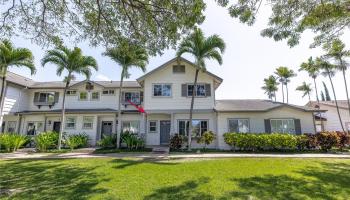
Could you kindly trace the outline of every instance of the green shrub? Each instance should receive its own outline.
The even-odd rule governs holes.
[[[69,135],[65,141],[67,146],[72,150],[76,148],[80,148],[89,146],[88,145],[89,136],[84,133],[78,133],[80,134],[73,135]]]
[[[198,138],[197,143],[202,144],[204,144],[204,149],[205,149],[207,145],[211,144],[215,139],[216,138],[214,133],[211,131],[207,131],[205,132],[201,135],[202,136]]]
[[[35,142],[36,148],[40,151],[45,151],[48,149],[56,148],[57,144],[58,144],[59,134],[56,132],[48,131],[50,132],[45,132],[39,133],[39,134],[35,136]]]
[[[170,148],[173,149],[177,149],[175,150],[181,149],[181,148],[183,144],[184,139],[183,136],[182,136],[178,134],[175,134],[171,137],[170,142]]]
[[[12,133],[4,133],[0,134],[0,145],[4,147],[7,152],[11,152],[15,151],[21,147],[28,141],[28,137],[23,135]]]
[[[102,139],[99,141],[98,141],[97,145],[103,148],[115,148],[116,146],[117,138],[116,134],[112,134],[114,135],[104,135]]]
[[[339,143],[339,138],[337,133],[335,132],[322,132],[317,134],[316,135],[316,136],[318,144],[322,150],[327,151],[331,149],[333,147],[337,146]]]
[[[143,139],[138,136],[137,135],[126,132],[121,135],[121,141],[125,143],[128,149],[133,150],[131,149],[135,149],[144,148],[145,143]]]
[[[343,148],[349,146],[350,144],[350,135],[348,133],[340,132],[336,132],[338,136],[338,142],[337,147],[341,150],[343,150]]]

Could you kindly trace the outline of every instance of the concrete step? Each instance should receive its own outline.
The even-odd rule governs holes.
[[[158,153],[164,154],[168,154],[169,152],[169,147],[163,146],[157,146],[152,148],[152,153],[157,153],[160,154]]]

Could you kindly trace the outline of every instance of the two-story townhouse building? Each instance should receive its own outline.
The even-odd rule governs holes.
[[[171,136],[176,133],[183,135],[188,135],[189,119],[189,111],[192,93],[195,92],[195,99],[193,119],[192,123],[194,128],[193,136],[199,136],[206,131],[210,130],[217,134],[217,139],[210,147],[215,148],[229,148],[224,142],[223,136],[224,132],[280,132],[297,134],[304,133],[314,133],[313,114],[314,110],[308,107],[298,106],[265,100],[216,100],[215,91],[223,81],[221,78],[209,72],[199,72],[197,89],[193,87],[195,68],[194,64],[183,58],[174,58],[134,81],[125,81],[122,93],[122,113],[121,118],[123,131],[129,131],[144,137],[147,146],[160,145],[167,145]],[[38,82],[9,72],[2,130],[4,132],[17,132],[21,134],[34,135],[43,131],[59,131],[61,123],[64,123],[64,132],[69,134],[84,133],[89,135],[91,145],[95,145],[104,135],[116,133],[118,113],[119,81],[87,81],[73,82],[67,92],[66,103],[66,122],[61,122],[60,116],[64,84],[63,82]],[[130,102],[143,107],[147,114],[140,113]],[[199,147],[193,139],[193,147]]]

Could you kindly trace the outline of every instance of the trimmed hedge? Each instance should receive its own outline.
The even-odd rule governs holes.
[[[327,151],[337,146],[340,149],[350,145],[350,138],[349,134],[340,132],[321,132],[323,133],[312,134],[298,135],[275,133],[270,134],[268,133],[224,133],[224,140],[227,144],[231,146],[233,150],[254,151],[275,150],[279,151],[288,150],[305,150],[320,149],[324,151]]]

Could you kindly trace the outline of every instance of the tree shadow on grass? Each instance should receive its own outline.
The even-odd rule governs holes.
[[[136,159],[132,159],[126,158],[128,159],[114,159],[109,162],[117,164],[113,167],[116,169],[123,169],[132,166],[136,166],[136,165],[148,163],[162,165],[175,165],[178,163],[174,162],[168,162],[168,160],[161,158],[148,158]]]
[[[67,199],[82,200],[87,199],[91,196],[98,194],[102,194],[107,191],[104,189],[99,189],[95,187],[100,182],[109,180],[102,180],[92,171],[96,168],[88,167],[80,167],[74,164],[67,162],[57,162],[63,160],[58,158],[56,163],[54,159],[48,159],[46,160],[29,160],[5,161],[0,164],[0,190],[8,194],[0,195],[0,198],[19,199]]]
[[[145,197],[144,200],[165,200],[169,199],[184,200],[189,200],[187,199],[193,200],[197,199],[200,200],[215,199],[212,195],[197,191],[198,187],[202,184],[205,184],[209,182],[209,178],[205,177],[198,178],[200,179],[185,182],[179,185],[173,186],[164,187],[156,190],[150,195]]]
[[[322,167],[313,167],[297,171],[298,174],[303,176],[277,175],[267,175],[236,179],[232,179],[239,187],[238,191],[233,191],[226,195],[226,197],[222,197],[222,199],[232,198],[241,199],[299,199],[348,199],[350,195],[350,164],[339,163],[335,164],[327,163],[321,163]]]

